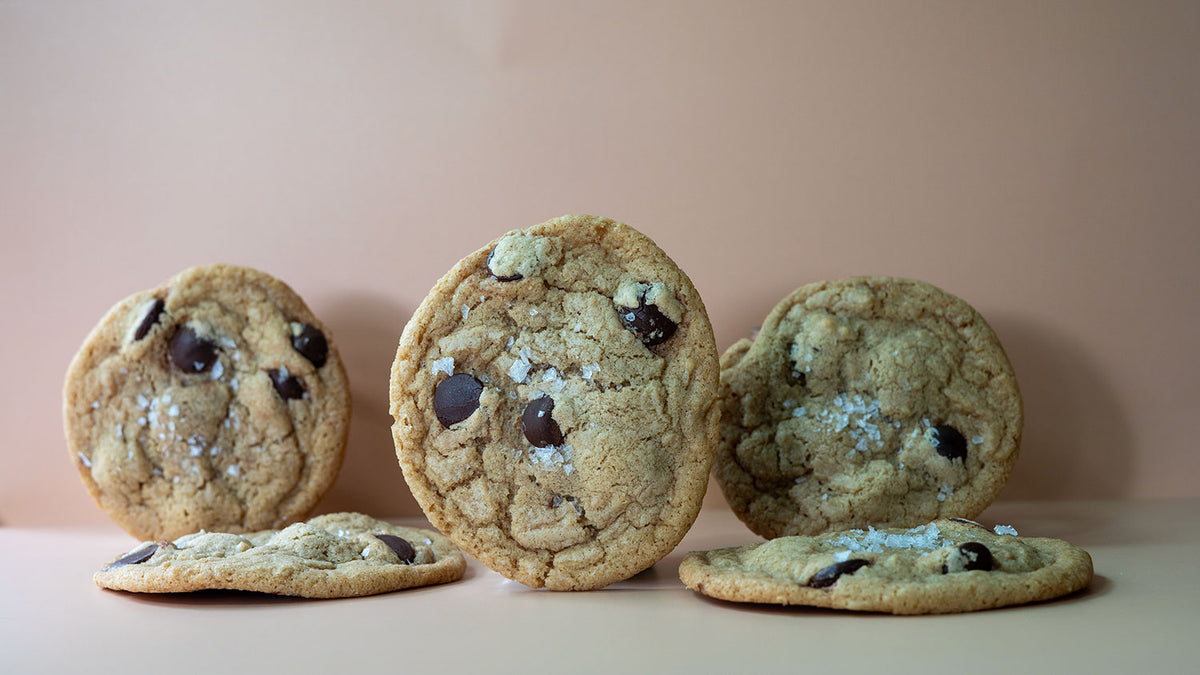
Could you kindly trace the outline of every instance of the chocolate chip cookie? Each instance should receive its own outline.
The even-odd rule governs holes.
[[[188,269],[158,287],[132,295],[112,308],[87,338],[68,370],[64,393],[64,419],[70,455],[91,495],[110,517],[139,539],[171,539],[200,529],[239,532],[276,528],[305,516],[333,483],[342,461],[349,424],[350,396],[344,368],[328,331],[288,286],[265,273],[242,267],[215,265]]]
[[[978,312],[963,301],[922,281],[883,277],[865,277],[815,283],[796,290],[771,310],[756,338],[737,341],[721,358],[721,437],[715,474],[733,511],[756,533],[767,538],[867,526],[912,527],[943,516],[974,517],[990,504],[1002,488],[1018,455],[1023,416],[1017,380],[996,336]]]
[[[145,541],[94,575],[95,584],[108,589],[149,593],[176,593],[212,589],[241,590],[311,598],[327,598],[361,596],[458,580],[465,570],[465,560],[457,548],[444,536],[429,530],[394,525],[356,513],[336,513],[317,517],[285,528],[242,534],[198,531],[167,542]]]
[[[625,225],[603,218],[575,215],[511,232],[463,259],[438,282],[405,327],[391,375],[391,409],[398,458],[412,492],[430,520],[470,554],[499,573],[530,586],[563,590],[600,588],[650,567],[675,547],[695,519],[705,491],[717,433],[717,358],[712,331],[702,300],[686,275],[648,238]]]
[[[999,526],[993,531],[969,520],[942,519],[913,529],[851,530],[820,535],[783,537],[759,544],[687,554],[679,569],[680,578],[689,588],[712,597],[730,601],[811,606],[861,611],[919,614],[966,612],[1051,599],[1085,588],[1093,577],[1092,561],[1087,552],[1059,539],[1019,537],[1013,527]]]

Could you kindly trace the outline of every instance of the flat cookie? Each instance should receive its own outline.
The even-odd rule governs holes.
[[[431,521],[471,555],[503,575],[532,587],[576,590],[601,588],[648,568],[673,549],[693,523],[703,498],[717,433],[717,358],[711,326],[700,297],[686,275],[649,239],[626,225],[592,216],[567,216],[508,234],[463,259],[439,281],[406,325],[391,374],[391,411],[398,458],[411,491]]]
[[[1052,599],[1086,588],[1094,573],[1089,553],[1059,539],[1018,537],[1014,528],[998,526],[995,533],[970,520],[942,519],[914,529],[852,530],[813,536],[783,537],[755,545],[689,553],[680,566],[679,575],[686,586],[707,596],[730,601],[790,605],[804,605],[847,610],[915,614],[966,612]]]
[[[444,536],[429,530],[394,525],[356,513],[334,513],[278,529],[245,534],[202,532],[186,535],[169,542],[144,542],[93,575],[96,584],[107,589],[151,593],[176,593],[215,589],[250,591],[311,598],[329,598],[363,596],[458,580],[465,570],[465,560],[457,548]]]
[[[267,274],[243,267],[216,265],[189,269],[151,290],[135,294],[112,308],[88,337],[68,370],[64,392],[64,419],[70,455],[91,495],[111,518],[139,539],[170,539],[202,529],[235,532],[277,528],[307,515],[334,481],[341,464],[349,426],[350,396],[344,368],[329,333],[288,286]]]
[[[860,527],[911,527],[941,517],[975,517],[997,497],[1017,459],[1023,416],[1017,380],[995,334],[980,315],[965,302],[921,281],[882,277],[864,277],[810,284],[792,293],[771,311],[756,338],[735,343],[721,358],[721,439],[714,472],[732,510],[756,533],[766,538]]]

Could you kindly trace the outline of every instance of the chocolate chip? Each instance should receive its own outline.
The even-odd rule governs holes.
[[[165,301],[160,298],[156,298],[138,326],[133,336],[135,341],[140,340],[146,336],[149,332],[158,322],[165,308]]]
[[[870,564],[869,560],[859,559],[852,559],[841,562],[835,563],[816,572],[806,585],[811,588],[825,588],[834,585],[842,575],[851,575],[861,568]]]
[[[175,367],[186,373],[201,373],[209,370],[217,360],[217,345],[213,342],[201,337],[189,326],[185,325],[179,328],[171,339],[169,347],[169,359]]]
[[[305,389],[303,385],[299,379],[289,373],[285,366],[278,369],[269,369],[267,373],[279,396],[284,400],[300,399],[304,397]]]
[[[416,554],[415,549],[410,542],[400,537],[389,534],[376,534],[375,537],[390,547],[402,563],[410,564],[415,560]]]
[[[933,428],[932,442],[938,454],[951,460],[957,459],[965,461],[967,454],[966,440],[958,430],[948,425],[938,425]]]
[[[460,373],[449,377],[439,382],[435,389],[433,400],[434,411],[441,423],[448,428],[454,424],[470,417],[479,406],[479,402],[484,386],[470,374]]]
[[[107,571],[130,564],[139,564],[150,559],[159,548],[159,544],[151,542],[117,559],[105,567],[103,571]]]
[[[492,269],[491,266],[492,260],[495,253],[495,248],[489,254],[486,262],[488,270],[492,277],[501,282],[509,282],[523,279],[523,275],[516,273],[512,275],[502,276],[497,275]]]
[[[559,426],[551,414],[554,407],[554,400],[548,396],[543,396],[528,403],[522,415],[522,427],[525,436],[530,443],[537,447],[557,446],[563,444],[563,436]]]
[[[958,546],[958,551],[964,561],[963,571],[970,571],[974,570],[991,571],[993,567],[993,557],[989,549],[983,544],[976,542],[967,542]],[[949,572],[949,565],[943,564],[941,573],[945,574]]]
[[[667,317],[653,304],[646,304],[644,292],[638,299],[638,308],[618,306],[619,315],[625,327],[636,335],[641,342],[648,346],[656,345],[666,341],[676,332],[677,324]]]
[[[294,349],[308,360],[317,368],[321,368],[327,360],[328,346],[326,338],[320,330],[308,324],[300,324],[298,333],[293,331],[292,344]]]

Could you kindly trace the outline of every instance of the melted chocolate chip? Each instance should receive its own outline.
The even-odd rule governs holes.
[[[974,570],[991,571],[994,564],[993,557],[989,549],[983,544],[976,542],[967,542],[958,546],[958,551],[964,561],[963,571],[970,571]],[[943,564],[942,569],[943,574],[949,573],[949,565]]]
[[[554,407],[554,400],[548,396],[543,396],[528,403],[522,415],[522,426],[524,434],[529,442],[536,447],[542,447],[557,446],[563,444],[563,436],[559,426],[551,414]]]
[[[470,417],[479,406],[479,402],[484,386],[470,374],[460,373],[451,376],[439,382],[435,389],[433,400],[434,411],[440,422],[447,428]]]
[[[305,393],[305,388],[299,379],[289,373],[285,367],[278,369],[269,369],[267,373],[275,389],[280,397],[284,400],[302,399]]]
[[[870,564],[869,560],[859,559],[852,559],[841,562],[835,563],[816,572],[806,585],[811,588],[825,588],[834,585],[842,575],[851,575],[861,568]]]
[[[410,542],[400,537],[389,534],[376,534],[375,537],[390,547],[402,563],[410,564],[415,560],[416,554],[415,549]]]
[[[190,326],[184,325],[178,329],[170,341],[169,350],[169,359],[174,366],[185,373],[201,373],[209,370],[217,360],[217,345],[213,342],[199,336]]]
[[[328,344],[325,336],[320,330],[308,324],[302,324],[298,333],[294,333],[291,341],[294,349],[308,360],[317,368],[321,368],[327,360]]]
[[[517,273],[512,275],[502,276],[497,275],[492,269],[491,266],[492,260],[495,253],[495,248],[488,254],[487,263],[488,270],[492,277],[501,282],[509,282],[523,279],[523,275]]]
[[[938,454],[951,460],[957,459],[965,461],[967,454],[966,440],[958,430],[948,425],[938,425],[933,428],[932,442]]]
[[[638,308],[618,306],[619,315],[625,327],[636,335],[641,342],[648,346],[656,345],[666,341],[676,332],[677,324],[667,317],[653,304],[646,304],[644,294],[638,297]]]
[[[160,298],[156,298],[136,329],[133,337],[135,341],[140,340],[146,336],[149,332],[158,322],[165,308],[165,301]]]
[[[117,559],[104,568],[105,572],[123,566],[133,564],[139,564],[150,559],[159,548],[159,543],[149,543]]]

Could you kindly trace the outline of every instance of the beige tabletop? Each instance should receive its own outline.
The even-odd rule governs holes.
[[[1087,549],[1094,557],[1096,578],[1087,591],[1055,602],[961,615],[909,617],[731,604],[700,597],[680,585],[675,572],[685,551],[748,543],[754,537],[725,509],[707,509],[677,550],[646,573],[602,591],[582,593],[536,591],[506,580],[472,560],[462,582],[359,599],[311,601],[229,591],[184,595],[140,595],[104,591],[91,584],[92,571],[134,543],[116,528],[68,529],[0,528],[0,620],[0,672],[317,672],[503,672],[808,672],[884,670],[888,672],[1194,672],[1200,657],[1194,622],[1200,617],[1200,500],[1169,501],[1012,503],[996,504],[980,518],[986,524],[1013,524],[1022,535],[1062,537]]]

